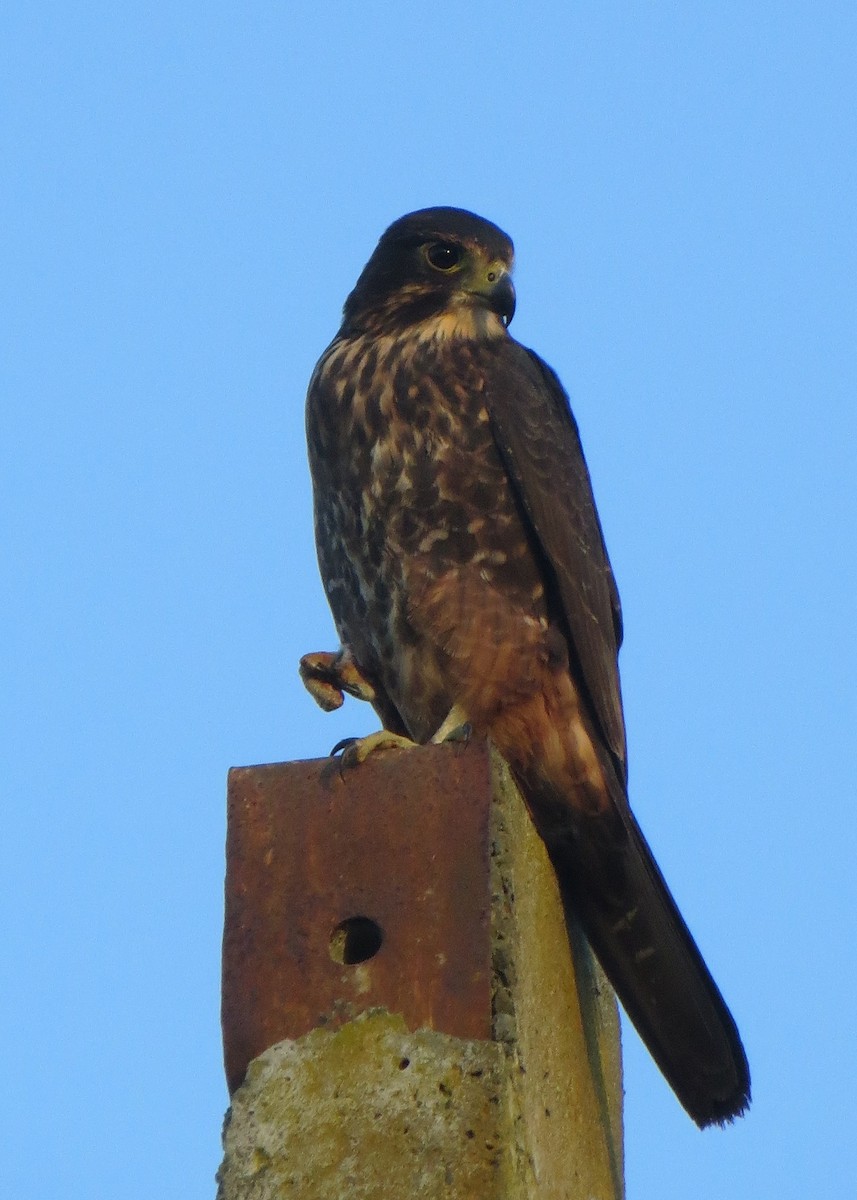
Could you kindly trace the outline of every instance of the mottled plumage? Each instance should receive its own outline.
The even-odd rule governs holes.
[[[307,428],[321,573],[344,650],[341,656],[309,656],[303,673],[321,689],[339,686],[371,700],[387,729],[423,743],[465,721],[480,735],[489,735],[511,765],[554,862],[565,900],[574,910],[629,1015],[688,1112],[701,1125],[731,1119],[749,1103],[749,1074],[736,1027],[668,891],[628,805],[625,738],[617,662],[622,633],[620,607],[574,419],[556,374],[506,332],[514,309],[511,241],[494,225],[462,210],[439,208],[411,214],[388,228],[346,303],[342,327],[316,368],[308,391]]]

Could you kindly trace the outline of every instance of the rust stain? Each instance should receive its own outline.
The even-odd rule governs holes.
[[[225,922],[223,952],[222,1017],[226,1074],[231,1094],[241,1083],[251,1060],[278,1040],[298,1037],[321,1025],[333,1026],[377,1005],[402,1014],[411,1029],[427,1027],[465,1038],[491,1038],[490,855],[490,770],[487,746],[476,741],[467,746],[430,746],[378,754],[341,775],[338,762],[326,759],[232,769],[229,775]]]

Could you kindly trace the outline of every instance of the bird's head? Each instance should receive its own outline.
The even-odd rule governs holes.
[[[400,218],[385,231],[344,306],[343,332],[397,333],[414,325],[432,321],[447,333],[474,336],[502,336],[515,311],[515,294],[511,276],[514,252],[511,240],[498,227],[468,211],[447,206],[420,210]]]

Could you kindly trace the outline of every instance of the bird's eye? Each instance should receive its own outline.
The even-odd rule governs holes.
[[[461,261],[463,252],[461,247],[453,243],[439,242],[428,246],[425,251],[425,256],[430,265],[438,270],[446,272],[454,270]]]

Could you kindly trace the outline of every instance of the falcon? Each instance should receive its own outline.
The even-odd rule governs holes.
[[[749,1068],[736,1025],[682,917],[628,804],[625,732],[617,660],[622,634],[621,609],[577,429],[567,396],[554,370],[507,332],[515,310],[512,241],[492,223],[464,210],[441,206],[408,214],[387,228],[345,303],[340,330],[317,364],[309,386],[306,417],[320,571],[341,643],[339,652],[306,655],[300,664],[303,680],[323,708],[337,708],[346,692],[372,702],[384,729],[349,746],[344,757],[353,765],[381,747],[444,740],[462,730],[490,739],[508,762],[551,857],[565,903],[576,916],[631,1020],[683,1106],[699,1126],[728,1122],[746,1109],[750,1096]]]

